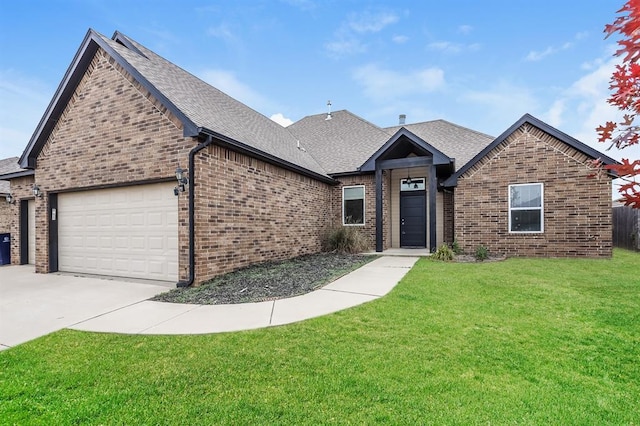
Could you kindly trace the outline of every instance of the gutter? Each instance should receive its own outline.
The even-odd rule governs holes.
[[[194,283],[195,277],[195,175],[195,156],[197,153],[213,143],[213,137],[208,135],[204,142],[200,143],[189,152],[188,162],[189,178],[189,185],[188,183],[189,193],[188,218],[189,229],[188,233],[189,237],[189,278],[185,281],[179,281],[176,287],[181,288],[190,286]]]

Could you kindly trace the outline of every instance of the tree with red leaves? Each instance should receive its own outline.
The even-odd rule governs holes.
[[[613,23],[605,26],[606,38],[618,32],[622,37],[617,43],[619,48],[614,55],[622,58],[622,64],[616,66],[610,81],[610,89],[612,93],[608,100],[609,104],[615,106],[624,113],[623,119],[618,122],[609,121],[596,129],[599,135],[599,142],[610,142],[609,149],[614,147],[621,149],[638,144],[640,140],[640,87],[640,25],[640,0],[628,0],[617,13],[620,14]],[[627,159],[623,159],[621,164],[607,165],[603,167],[615,173],[624,181],[619,189],[621,200],[625,205],[640,209],[640,160],[631,161]]]

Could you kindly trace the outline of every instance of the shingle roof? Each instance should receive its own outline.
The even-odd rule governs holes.
[[[389,139],[391,134],[346,110],[332,112],[332,120],[326,120],[327,114],[323,114],[308,116],[290,125],[287,129],[300,140],[301,146],[309,152],[322,166],[330,174],[355,171]]]
[[[330,174],[354,172],[361,166],[400,129],[405,128],[446,155],[456,160],[456,169],[460,168],[495,139],[491,136],[442,120],[436,120],[385,128],[381,128],[347,111],[343,110],[332,113],[332,120],[325,120],[327,114],[322,114],[305,117],[287,128],[299,139],[301,143]]]
[[[494,137],[440,119],[436,120],[386,128],[384,129],[392,134],[403,127],[410,131],[448,156],[455,159],[455,168],[457,171],[494,140]]]
[[[10,174],[22,171],[24,170],[18,164],[19,157],[9,157],[11,158],[0,159],[0,175]],[[0,194],[8,194],[10,191],[10,185],[9,181],[0,180]]]
[[[210,130],[280,159],[319,174],[326,176],[326,172],[310,154],[298,149],[296,138],[282,126],[156,54],[142,45],[120,33],[116,33],[113,40],[97,33],[99,37],[124,59],[198,127]],[[135,47],[129,49],[126,45]]]

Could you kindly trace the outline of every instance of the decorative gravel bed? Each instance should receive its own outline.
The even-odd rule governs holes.
[[[377,258],[378,256],[331,253],[320,253],[322,254],[307,255],[284,261],[269,262],[252,266],[214,278],[198,287],[179,288],[156,296],[150,300],[165,302],[199,304],[233,304],[280,299],[304,294],[317,289]]]

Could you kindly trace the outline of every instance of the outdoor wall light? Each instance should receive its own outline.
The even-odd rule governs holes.
[[[42,197],[43,195],[38,185],[34,184],[32,188],[33,193],[35,197]]]
[[[12,195],[12,194],[8,193],[10,194],[5,195],[7,196],[5,197],[8,204],[15,204],[15,200],[16,201]]]
[[[179,165],[176,169],[175,174],[178,184],[174,189],[174,195],[178,196],[180,192],[184,192],[185,191],[185,187],[188,183],[189,182],[188,177],[184,175],[189,172],[187,171],[189,170],[182,169]]]

